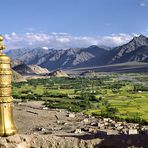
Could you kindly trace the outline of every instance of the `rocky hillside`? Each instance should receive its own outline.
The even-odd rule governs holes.
[[[111,62],[114,63],[121,63],[133,61],[140,62],[148,62],[148,45],[142,45],[144,46],[136,47],[133,51],[129,52],[125,52],[122,56],[122,53],[121,56],[115,56],[112,60]]]
[[[33,70],[26,64],[23,63],[19,65],[13,67],[12,69],[16,71],[20,74],[24,75],[28,75],[29,73],[29,75],[33,74],[31,75],[35,74]]]
[[[12,81],[15,82],[22,82],[27,81],[22,75],[13,70],[12,71]]]
[[[45,48],[37,48],[33,49],[20,49],[10,50],[7,52],[5,53],[13,59],[13,60],[16,59],[20,60],[21,61],[26,63],[27,64],[36,64],[40,58],[50,52],[50,50],[46,50]]]
[[[36,65],[28,65],[17,59],[16,60],[12,60],[11,62],[11,66],[13,70],[22,75],[38,75],[47,74],[50,72],[45,68],[41,68],[40,66]]]
[[[54,49],[46,50],[43,48],[39,48],[27,50],[16,50],[10,51],[6,53],[14,59],[18,59],[23,61],[25,64],[34,65],[38,65],[42,67],[49,69],[47,70],[64,69],[78,68],[89,67],[98,66],[111,64],[129,62],[133,61],[140,62],[147,62],[148,60],[148,39],[146,36],[140,35],[141,36],[135,37],[128,43],[118,47],[108,50],[107,49],[103,47],[99,47],[94,45],[87,48],[72,48],[65,50],[58,50]]]
[[[12,68],[21,64],[23,64],[23,62],[17,59],[13,59],[15,60],[11,60],[11,68]]]
[[[43,74],[47,74],[50,72],[45,68],[41,68],[40,66],[34,65],[28,65],[24,63],[19,65],[18,65],[14,67],[13,66],[13,70],[14,70],[23,75],[38,75],[41,74],[39,75]]]
[[[42,67],[44,67],[50,70],[60,69],[63,68],[82,67],[92,66],[99,65],[104,63],[103,56],[105,56],[108,52],[108,50],[101,48],[97,46],[91,46],[87,48],[72,48],[65,50],[45,50],[41,48],[38,48],[30,50],[31,51],[26,50],[25,54],[23,50],[22,55],[18,54],[17,55],[17,51],[21,52],[19,50],[15,50],[15,53],[12,53],[12,51],[5,53],[14,59],[17,59],[22,61],[27,64],[31,65],[33,64],[38,65]],[[99,59],[101,60],[98,60]]]
[[[49,74],[50,76],[59,77],[68,77],[68,75],[65,71],[61,70],[57,70],[55,71],[54,71]]]
[[[83,72],[79,75],[83,76],[90,77],[95,77],[97,75],[95,71],[91,70],[87,70]]]
[[[146,36],[140,35],[139,37],[135,37],[128,43],[119,47],[117,47],[110,51],[108,55],[108,59],[109,59],[108,63],[122,63],[132,61],[142,62],[146,62],[148,57],[148,38]]]
[[[25,53],[30,51],[30,49],[28,48],[22,48],[20,49],[10,50],[6,52],[7,55],[11,57],[11,59],[14,59],[12,60],[17,59],[18,59],[24,55]],[[4,52],[5,52],[5,51],[4,50]]]
[[[45,68],[43,68],[37,65],[28,65],[35,74],[40,74],[38,75],[43,74],[48,74],[50,72]]]

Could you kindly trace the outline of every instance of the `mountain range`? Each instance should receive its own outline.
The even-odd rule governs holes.
[[[24,64],[29,65],[37,65],[47,69],[51,71],[51,70],[62,69],[70,69],[77,68],[90,67],[107,65],[116,64],[135,61],[138,62],[142,62],[147,63],[148,61],[148,37],[141,35],[137,37],[135,37],[129,42],[128,43],[121,46],[110,49],[109,47],[109,50],[103,47],[98,47],[100,46],[93,45],[87,48],[71,48],[66,50],[62,49],[49,49],[47,50],[43,48],[27,49],[19,49],[11,50],[5,53],[8,55],[13,59],[17,59],[23,62]]]

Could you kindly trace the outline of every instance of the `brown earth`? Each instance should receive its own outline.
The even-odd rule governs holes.
[[[36,102],[30,101],[32,102],[22,103],[22,102],[14,104],[14,115],[15,123],[19,131],[15,136],[6,137],[0,138],[0,148],[118,148],[135,147],[148,148],[148,135],[136,134],[138,135],[123,135],[119,134],[117,130],[104,129],[104,130],[98,128],[98,126],[94,124],[100,121],[95,117],[83,115],[82,113],[71,113],[65,110],[47,109],[41,104],[44,102]]]

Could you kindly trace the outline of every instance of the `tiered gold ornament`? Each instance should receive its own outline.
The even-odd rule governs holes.
[[[12,100],[13,100],[11,92],[11,86],[12,72],[10,66],[10,58],[4,54],[2,52],[3,49],[5,49],[5,46],[2,44],[3,38],[0,34],[0,136],[7,136],[14,135],[17,131],[14,124],[13,115],[13,107]]]

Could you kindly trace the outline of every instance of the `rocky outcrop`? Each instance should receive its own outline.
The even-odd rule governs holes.
[[[24,75],[31,75],[35,74],[33,70],[26,64],[25,63],[21,63],[21,64],[13,67],[12,69],[19,73],[19,74]]]
[[[45,68],[43,68],[37,65],[28,65],[19,60],[15,59],[17,60],[12,60],[11,62],[11,66],[13,70],[14,70],[18,73],[22,75],[44,75],[49,73],[49,71]]]
[[[68,77],[68,75],[65,71],[61,70],[57,70],[55,71],[54,71],[49,74],[50,76],[59,77]]]
[[[33,72],[40,75],[41,74],[48,74],[50,72],[45,68],[43,68],[37,65],[29,65],[29,66],[32,70]]]

